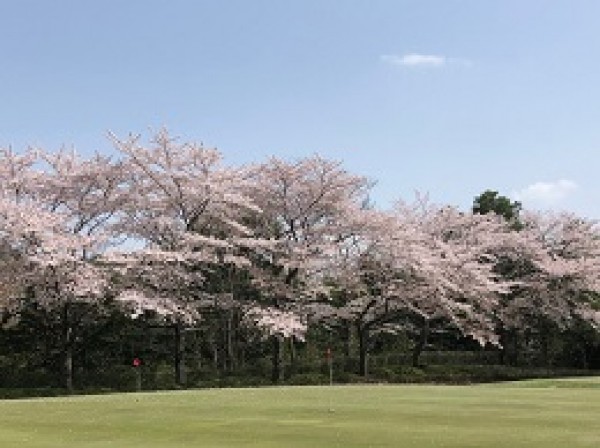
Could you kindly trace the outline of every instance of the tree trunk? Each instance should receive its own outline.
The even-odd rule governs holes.
[[[240,369],[244,369],[246,365],[245,361],[246,355],[246,349],[244,345],[240,345],[238,350],[237,351],[238,356],[237,359],[237,365]]]
[[[219,354],[218,347],[213,338],[211,341],[212,358],[213,362],[213,367],[216,372],[218,372],[219,368]]]
[[[515,330],[513,336],[513,346],[512,365],[517,366],[518,366],[519,362],[519,335],[517,330]]]
[[[544,327],[544,329],[542,329],[541,341],[542,351],[542,361],[543,365],[545,368],[549,368],[551,363],[550,361],[549,338],[548,333],[547,335],[547,331]]]
[[[63,307],[64,355],[64,374],[65,386],[69,394],[73,392],[73,345],[74,341],[73,332],[73,328],[70,320],[69,305],[67,302]]]
[[[359,375],[366,377],[368,374],[368,329],[363,326],[359,324],[357,328],[358,332],[359,346]]]
[[[507,335],[507,330],[502,326],[499,331],[500,350],[499,355],[499,361],[500,365],[507,365],[508,360],[507,349],[508,340]]]
[[[502,350],[501,355],[501,364],[509,366],[513,366],[517,365],[518,358],[519,344],[518,331],[514,329],[505,329],[501,335]]]
[[[352,339],[353,334],[352,333],[352,326],[348,322],[343,326],[344,338],[344,356],[347,361],[350,357],[351,359],[352,345]]]
[[[587,344],[584,342],[582,345],[582,368],[586,370],[589,368],[588,355]]]
[[[290,364],[289,375],[293,375],[296,371],[297,365],[297,355],[296,351],[295,340],[293,336],[292,335],[289,339],[289,352]]]
[[[196,371],[201,370],[203,366],[202,353],[202,349],[198,329],[197,327],[194,332],[193,341],[193,346],[194,367]]]
[[[427,343],[428,338],[430,330],[430,323],[428,318],[424,318],[418,340],[415,345],[413,349],[412,358],[412,363],[413,367],[419,367],[420,357]]]
[[[185,330],[182,325],[180,321],[175,324],[175,341],[176,345],[175,352],[175,370],[176,382],[180,387],[185,387],[186,383],[185,349]]]
[[[235,369],[235,360],[233,344],[233,311],[227,311],[226,324],[226,357],[227,361],[226,372],[233,372]]]
[[[282,336],[278,335],[274,335],[272,338],[272,383],[279,383],[284,380],[283,359],[283,340]]]

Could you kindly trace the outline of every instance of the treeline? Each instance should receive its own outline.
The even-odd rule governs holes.
[[[281,351],[281,377],[273,373],[272,342],[243,324],[239,312],[207,311],[199,324],[179,330],[175,324],[148,317],[132,320],[119,309],[109,305],[103,312],[82,305],[78,313],[82,316],[75,329],[78,335],[73,346],[74,384],[78,390],[135,390],[139,369],[144,390],[184,387],[207,387],[265,385],[277,381],[286,384],[329,384],[329,354],[331,354],[334,383],[373,381],[467,383],[560,375],[591,374],[600,369],[600,339],[597,332],[583,325],[565,330],[548,328],[546,334],[530,331],[514,336],[505,347],[482,347],[472,340],[441,328],[439,332],[434,330],[417,367],[413,367],[412,352],[417,337],[409,333],[397,334],[380,333],[372,337],[370,344],[366,371],[360,375],[357,333],[354,328],[313,326],[303,342],[290,337]],[[49,389],[64,389],[64,349],[61,337],[63,328],[60,317],[54,312],[32,308],[23,311],[19,325],[0,331],[0,386],[9,389],[36,388],[38,393],[53,393]],[[137,358],[142,362],[140,367],[133,367],[133,361]]]
[[[410,203],[399,201],[392,210],[377,210],[368,203],[370,180],[343,170],[342,164],[315,156],[291,162],[273,158],[259,164],[234,167],[223,166],[218,150],[176,140],[163,130],[147,145],[136,136],[112,140],[120,156],[114,159],[97,154],[86,159],[69,152],[48,153],[30,150],[20,154],[5,149],[0,155],[0,281],[0,388],[124,389],[283,383],[321,383],[374,380],[397,381],[486,381],[600,368],[599,349],[600,233],[595,222],[567,213],[548,214],[523,211],[520,204],[489,190],[475,198],[472,211],[432,203],[420,196]]]

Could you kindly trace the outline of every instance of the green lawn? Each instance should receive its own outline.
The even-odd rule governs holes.
[[[160,393],[127,394],[26,400],[0,401],[0,448],[57,447],[63,448],[138,447],[278,447],[451,447],[462,448],[525,447],[564,448],[600,446],[600,378],[554,380],[472,386],[358,386],[204,390]]]

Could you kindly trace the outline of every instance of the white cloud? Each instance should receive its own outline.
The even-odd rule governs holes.
[[[524,202],[530,202],[542,205],[549,206],[555,205],[559,203],[578,189],[578,185],[573,181],[565,179],[561,179],[554,182],[537,182],[532,184],[513,194],[513,197],[517,200]]]
[[[397,66],[410,67],[426,67],[439,68],[447,64],[447,59],[445,56],[435,55],[429,55],[413,53],[402,55],[403,56],[389,54],[381,56],[381,60],[386,63]]]
[[[440,55],[426,54],[410,53],[405,55],[385,54],[380,56],[380,60],[384,63],[398,67],[413,69],[411,68],[435,68],[437,69],[447,67],[469,67],[473,66],[473,62],[467,59],[459,58],[453,58]]]

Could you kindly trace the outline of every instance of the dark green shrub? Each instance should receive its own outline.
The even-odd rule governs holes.
[[[302,374],[297,374],[290,377],[286,382],[287,384],[294,385],[318,385],[329,384],[329,376],[319,373],[306,373]]]

